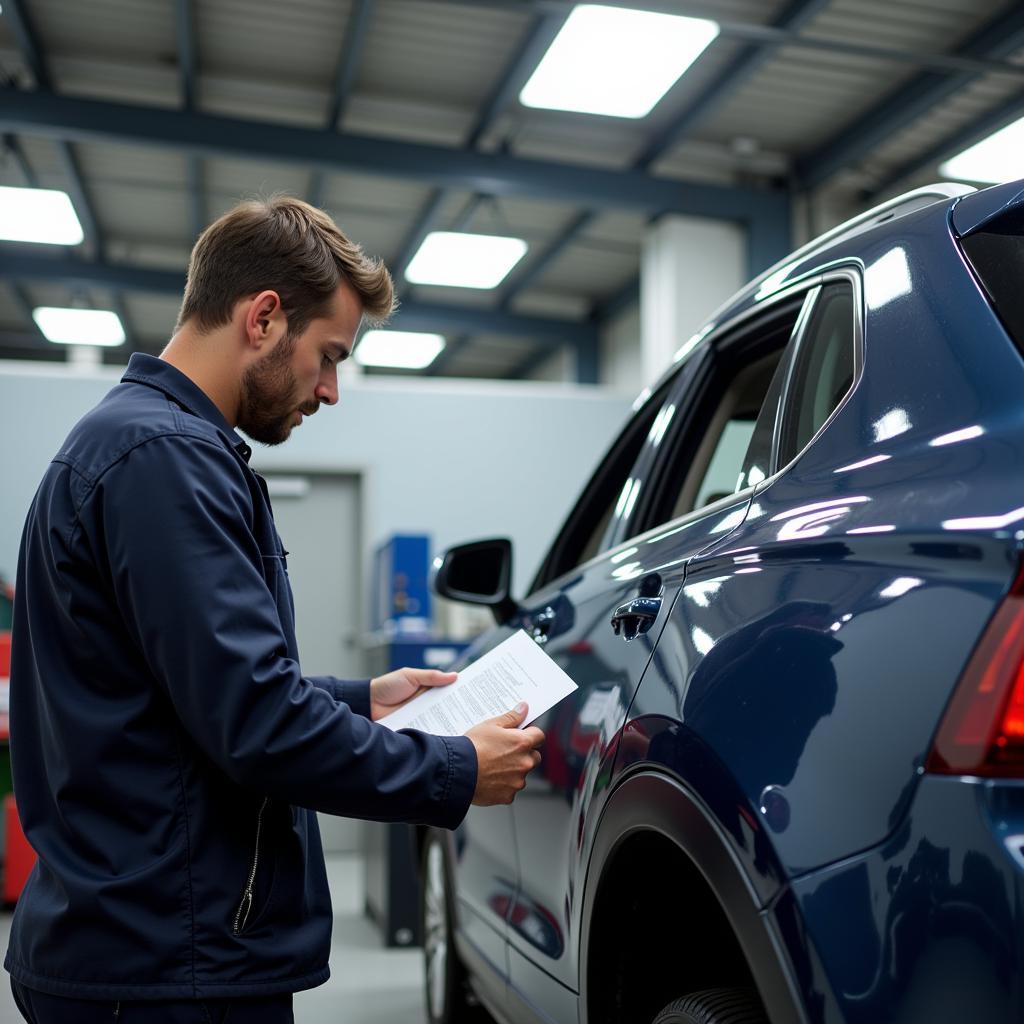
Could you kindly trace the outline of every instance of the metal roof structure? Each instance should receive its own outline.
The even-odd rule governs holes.
[[[554,352],[570,347],[581,382],[598,380],[601,326],[636,300],[642,239],[649,220],[670,211],[735,220],[749,228],[751,276],[785,254],[797,241],[884,197],[936,179],[939,161],[1024,113],[1024,6],[1012,0],[648,0],[616,4],[714,18],[722,32],[646,118],[633,120],[525,108],[517,95],[574,5],[558,0],[52,0],[3,0],[0,16],[0,184],[60,188],[70,192],[88,237],[71,252],[0,242],[0,358],[64,358],[64,350],[41,340],[29,313],[36,305],[90,305],[119,311],[134,349],[159,352],[173,327],[190,247],[201,228],[244,196],[285,190],[328,209],[346,232],[392,267],[403,303],[395,327],[441,330],[449,345],[426,374],[512,378],[529,375]],[[523,262],[493,291],[412,286],[401,275],[423,237],[434,229],[514,234],[530,244]],[[798,202],[804,215],[793,238],[793,211]]]

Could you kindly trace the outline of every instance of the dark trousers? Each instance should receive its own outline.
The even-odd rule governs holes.
[[[11,983],[15,1002],[28,1024],[294,1024],[291,993],[260,997],[171,1001],[145,1001],[81,1000],[50,995],[27,988],[12,979]]]

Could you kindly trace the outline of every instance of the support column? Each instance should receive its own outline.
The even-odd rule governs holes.
[[[748,281],[746,231],[739,223],[678,215],[664,215],[649,227],[643,246],[640,289],[641,321],[641,360],[644,383],[652,384],[670,364],[677,350],[718,306]]]

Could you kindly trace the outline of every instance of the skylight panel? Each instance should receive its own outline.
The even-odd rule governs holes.
[[[520,94],[520,102],[526,106],[630,118],[643,118],[717,36],[720,28],[711,20],[599,5],[579,5],[573,10]]]
[[[490,289],[498,285],[528,250],[525,240],[511,237],[453,232],[432,232],[426,238],[405,271],[405,278],[415,284]]]

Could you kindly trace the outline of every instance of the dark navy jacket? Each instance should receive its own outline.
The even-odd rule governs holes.
[[[54,994],[97,999],[203,998],[302,990],[326,981],[332,918],[315,810],[360,818],[457,826],[468,808],[476,783],[476,755],[470,740],[393,731],[369,721],[369,684],[302,676],[298,662],[286,562],[262,481],[248,466],[249,449],[206,396],[178,370],[152,356],[134,355],[121,383],[75,427],[48,469],[31,507],[22,542],[16,588],[11,675],[11,753],[20,817],[39,860],[16,907],[5,966],[24,985]]]

